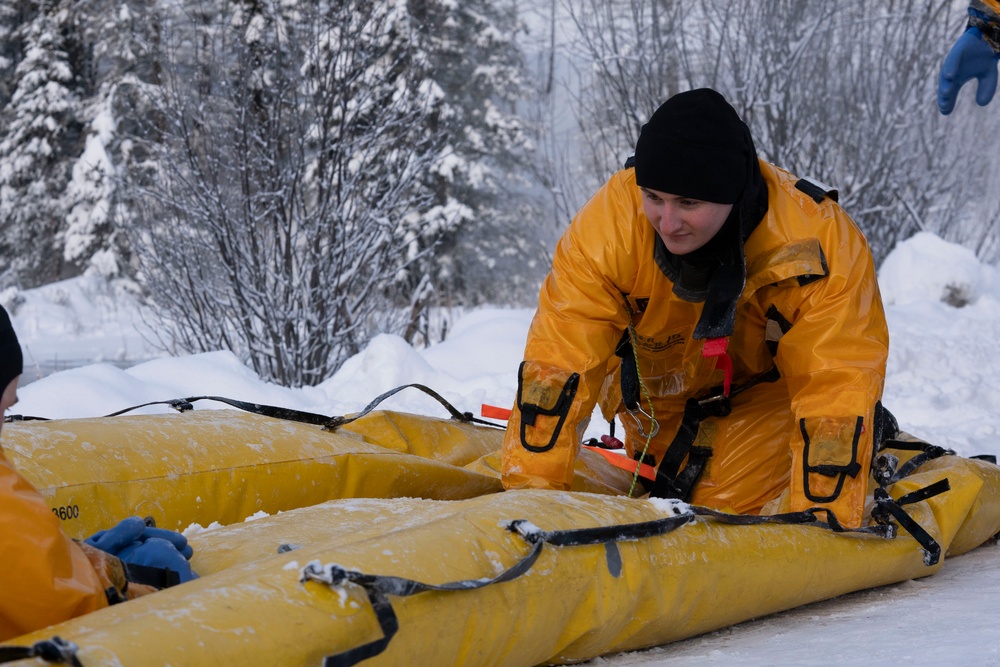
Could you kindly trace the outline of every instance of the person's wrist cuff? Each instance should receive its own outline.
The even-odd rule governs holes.
[[[977,28],[980,32],[984,40],[996,53],[1000,54],[1000,24],[997,23],[996,18],[988,15],[978,10],[969,7],[969,19],[967,24],[967,28]]]

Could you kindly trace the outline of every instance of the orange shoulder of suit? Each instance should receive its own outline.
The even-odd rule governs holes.
[[[104,607],[108,604],[101,580],[81,548],[63,533],[58,520],[42,497],[11,465],[0,450],[0,592],[0,642]]]

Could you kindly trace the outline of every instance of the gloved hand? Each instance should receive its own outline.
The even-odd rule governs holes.
[[[133,543],[118,556],[124,563],[172,570],[178,574],[181,583],[197,578],[198,575],[194,573],[183,551],[178,549],[173,541],[159,537],[149,537],[139,544]],[[186,549],[191,553],[191,548],[185,544]],[[163,529],[151,529],[159,532]]]
[[[938,90],[938,107],[942,114],[947,115],[954,109],[959,89],[967,82],[974,78],[978,80],[976,102],[981,106],[987,105],[993,97],[997,87],[997,61],[1000,57],[984,39],[980,30],[975,27],[969,27],[957,40],[943,62],[940,72]]]
[[[147,526],[140,517],[129,517],[110,529],[99,531],[84,542],[117,557],[125,563],[170,569],[178,573],[182,583],[197,577],[187,561],[191,558],[193,551],[186,538],[178,532]]]

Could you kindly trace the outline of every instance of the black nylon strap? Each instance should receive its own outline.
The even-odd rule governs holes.
[[[51,639],[37,642],[30,647],[26,646],[0,645],[0,664],[35,658],[39,658],[48,663],[69,665],[73,667],[83,667],[76,654],[78,647],[73,643],[56,636]]]
[[[798,525],[811,525],[832,531],[836,533],[852,533],[867,534],[889,539],[894,538],[896,534],[895,527],[890,525],[880,525],[866,526],[855,529],[844,528],[832,511],[826,508],[813,508],[802,511],[771,515],[748,515],[727,513],[700,506],[692,506],[692,511],[701,516],[708,516],[722,523],[733,525],[750,525],[773,524]],[[827,514],[827,521],[822,523],[816,515],[821,512]]]
[[[403,390],[409,388],[417,388],[440,403],[449,413],[452,418],[463,423],[472,423],[499,428],[505,427],[492,422],[476,418],[469,412],[461,412],[435,391],[424,385],[416,383],[412,383],[397,387],[380,395],[373,400],[360,412],[349,417],[343,416],[330,417],[324,427],[328,430],[334,430],[339,427],[356,420],[368,414],[383,401]]]
[[[723,396],[721,387],[705,397],[687,399],[679,428],[656,470],[656,478],[650,490],[650,497],[673,498],[688,501],[712,453],[710,448],[694,446],[702,419],[710,417],[725,417],[731,410],[730,399],[760,383],[776,381],[781,375],[773,365],[770,370],[732,387],[729,396]],[[686,458],[688,462],[684,469],[680,469]]]
[[[591,545],[665,534],[691,521],[694,515],[686,513],[658,520],[618,526],[606,526],[560,531],[544,531],[535,529],[527,520],[516,520],[509,523],[507,529],[520,535],[531,545],[529,552],[511,567],[490,579],[481,578],[457,581],[444,584],[430,584],[393,576],[370,575],[345,569],[336,565],[321,566],[312,563],[303,570],[302,581],[312,580],[334,586],[349,582],[364,587],[384,636],[377,640],[324,658],[323,667],[349,667],[383,652],[399,628],[398,619],[387,596],[404,597],[428,591],[450,591],[473,590],[515,579],[526,573],[537,560],[545,544],[556,546],[574,546]]]
[[[545,544],[564,547],[615,543],[621,540],[632,540],[666,534],[690,522],[697,516],[709,517],[723,523],[735,525],[780,524],[807,524],[841,533],[862,533],[890,539],[897,535],[893,525],[877,525],[847,530],[839,522],[833,512],[825,508],[813,508],[806,511],[766,516],[731,514],[703,507],[689,506],[686,511],[659,520],[612,526],[602,526],[560,531],[542,531],[525,519],[509,522],[506,529],[517,533],[531,545],[529,552],[511,567],[490,579],[479,578],[442,584],[429,584],[394,576],[369,575],[335,565],[322,566],[315,562],[303,569],[302,581],[313,580],[333,587],[348,582],[364,587],[383,633],[383,638],[325,658],[323,667],[349,667],[383,652],[399,628],[398,619],[387,596],[392,595],[403,597],[429,591],[449,591],[472,590],[515,579],[529,571],[540,555]],[[898,506],[929,497],[946,489],[947,483],[939,483],[886,505],[889,511],[893,505],[909,524],[905,526],[915,537],[922,532],[932,546],[937,544]],[[827,514],[827,523],[820,522],[816,515],[819,511]]]
[[[210,400],[224,403],[247,412],[285,420],[324,426],[333,418],[328,416],[294,409],[247,402],[218,396],[194,396],[190,397],[149,402],[128,407],[106,415],[105,418],[120,416],[141,408],[156,405],[166,405],[180,412],[193,410],[193,403],[200,400]],[[48,418],[29,416],[14,415],[9,417],[9,421],[48,421]]]
[[[636,366],[635,355],[630,336],[630,331],[626,329],[616,348],[615,353],[620,359],[620,384],[623,404],[627,410],[634,411],[638,409],[641,396],[641,387]]]
[[[387,596],[392,595],[403,597],[427,591],[447,591],[472,590],[514,579],[528,571],[540,555],[544,542],[536,542],[524,557],[508,569],[489,580],[480,579],[464,580],[437,585],[424,583],[399,577],[372,575],[346,570],[333,564],[325,568],[309,565],[303,571],[302,581],[313,580],[333,586],[341,585],[345,582],[351,582],[364,588],[371,603],[383,636],[375,641],[324,658],[323,667],[349,667],[383,652],[399,628],[398,619]]]
[[[368,414],[383,401],[404,389],[412,387],[419,389],[439,402],[449,413],[452,418],[465,423],[472,423],[499,428],[505,426],[476,418],[469,412],[461,412],[433,390],[421,384],[414,383],[400,386],[378,396],[360,412],[350,416],[330,416],[294,409],[248,402],[217,396],[198,396],[160,401],[155,401],[133,406],[105,415],[105,417],[116,417],[144,407],[156,405],[167,405],[181,412],[192,410],[194,402],[201,400],[210,400],[223,403],[244,411],[278,419],[321,426],[330,431],[360,418]],[[4,421],[48,421],[47,418],[17,415],[8,416]]]
[[[128,408],[106,415],[106,417],[118,416],[139,408],[159,404],[168,405],[181,413],[193,409],[192,403],[202,400],[209,400],[223,403],[247,412],[280,419],[316,425],[326,425],[331,418],[327,416],[294,409],[255,403],[211,395],[205,395],[148,403]]]
[[[703,415],[703,412],[698,400],[693,398],[686,401],[685,408],[679,429],[658,467],[657,476],[657,482],[663,477],[675,478],[683,462],[690,452],[697,435]],[[665,497],[655,495],[656,483],[654,483],[653,497]]]
[[[906,477],[914,472],[926,462],[947,455],[954,455],[953,451],[934,445],[925,444],[922,453],[918,454],[899,467],[889,480],[887,484],[894,483]]]
[[[174,586],[180,584],[180,577],[179,573],[171,569],[127,563],[123,562],[126,578],[131,583],[135,583],[153,586],[158,589],[162,589]]]
[[[906,504],[895,500],[882,488],[876,488],[874,492],[875,504],[872,511],[873,520],[884,522],[888,522],[890,516],[919,543],[924,550],[924,565],[930,566],[934,565],[939,561],[941,553],[941,547],[931,535],[905,512],[901,505]],[[950,487],[945,479],[925,489],[909,494],[903,498],[917,495],[934,487],[940,487],[944,481],[944,488],[940,488],[924,497],[929,497],[946,490]],[[909,500],[905,502],[915,502],[924,498],[920,497],[915,500]]]
[[[948,479],[944,478],[928,486],[906,494],[895,500],[898,505],[903,506],[925,500],[950,490],[950,483]]]

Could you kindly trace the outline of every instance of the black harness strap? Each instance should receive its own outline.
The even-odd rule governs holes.
[[[31,646],[0,645],[0,664],[35,658],[39,658],[48,663],[69,665],[73,667],[83,667],[77,656],[78,646],[55,635],[52,639],[37,642]]]
[[[635,356],[630,337],[630,331],[626,330],[616,348],[615,353],[620,359],[620,384],[623,404],[627,410],[634,411],[638,409],[641,396],[641,386],[636,365]]]
[[[733,385],[728,396],[724,395],[721,388],[717,388],[706,397],[687,399],[680,426],[657,468],[656,477],[650,490],[650,498],[676,498],[687,502],[712,453],[711,448],[694,446],[701,423],[705,419],[711,417],[724,417],[731,412],[731,398],[762,382],[775,382],[780,374],[775,366],[768,371],[739,385]],[[680,470],[686,458],[688,464]]]

